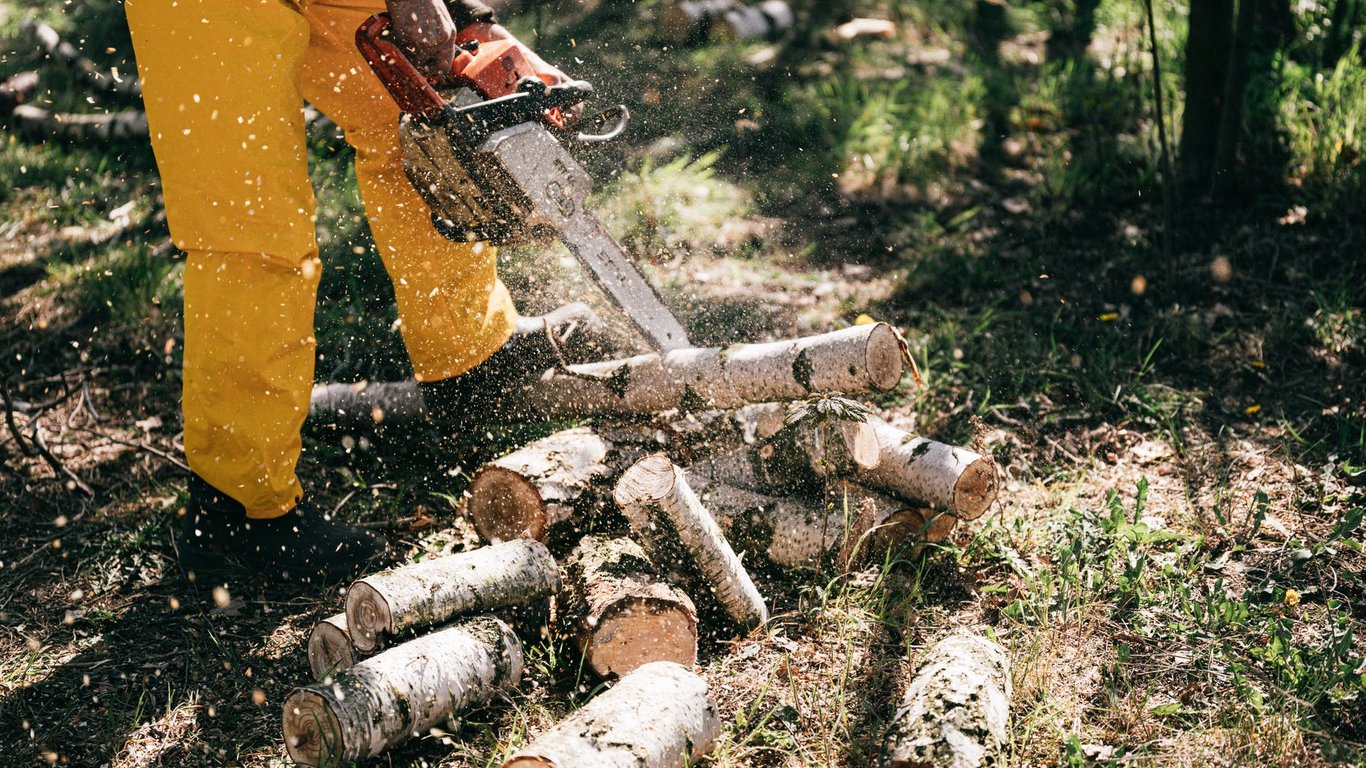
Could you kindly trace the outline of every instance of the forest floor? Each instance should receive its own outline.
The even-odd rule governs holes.
[[[909,431],[992,454],[1005,480],[997,507],[940,547],[856,573],[756,574],[776,618],[750,637],[725,628],[703,639],[701,663],[726,724],[711,766],[870,766],[919,652],[955,625],[987,628],[1010,652],[1014,682],[1010,754],[1012,765],[1305,765],[1366,761],[1362,523],[1366,508],[1366,243],[1356,136],[1312,135],[1334,147],[1329,170],[1295,164],[1269,187],[1219,207],[1190,194],[1164,214],[1144,48],[1133,7],[1105,4],[1089,52],[1064,63],[1046,61],[1047,16],[1035,6],[1013,9],[999,31],[972,24],[973,3],[932,0],[916,4],[858,3],[859,12],[898,21],[895,37],[792,49],[768,44],[666,46],[653,37],[656,3],[550,3],[512,18],[515,30],[637,114],[627,141],[588,158],[603,186],[598,205],[702,343],[761,340],[848,326],[863,313],[903,328],[924,377],[876,403]],[[179,406],[181,263],[168,251],[154,164],[147,146],[49,143],[5,131],[0,161],[0,381],[8,422],[0,432],[0,765],[284,765],[279,703],[308,676],[302,641],[314,621],[339,610],[341,585],[314,591],[242,578],[217,594],[181,576],[169,540],[186,499]],[[388,534],[413,554],[449,551],[467,542],[459,498],[471,467],[527,433],[499,433],[496,445],[382,446],[310,430],[300,471],[316,498],[352,520],[420,520]],[[363,224],[344,141],[312,137],[324,276],[318,313],[319,380],[395,379],[409,374],[395,327],[392,293]],[[598,691],[560,637],[529,643],[527,682],[508,698],[390,753],[382,765],[488,766]],[[119,3],[106,0],[51,4],[0,2],[0,76],[37,68],[57,109],[94,110],[77,78],[44,61],[17,21],[40,13],[103,65],[134,71]],[[501,256],[508,283],[528,314],[586,294],[586,281],[563,253],[510,248]],[[1176,15],[1158,19],[1165,56],[1176,56],[1182,36]],[[16,433],[44,435],[48,462]]]

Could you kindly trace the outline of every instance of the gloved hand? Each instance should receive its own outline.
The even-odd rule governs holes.
[[[445,76],[450,72],[456,49],[457,28],[443,0],[385,0],[391,19],[393,38],[409,59],[425,76],[435,79]]]

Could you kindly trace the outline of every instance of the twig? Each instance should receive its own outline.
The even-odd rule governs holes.
[[[22,454],[26,456],[35,456],[35,452],[28,446],[14,420],[15,409],[6,387],[0,384],[0,399],[3,399],[5,410],[5,420],[8,428],[12,434]]]
[[[37,449],[40,455],[58,475],[64,475],[80,490],[88,496],[93,498],[95,494],[93,490],[51,453],[47,446],[42,434],[41,426],[35,422],[33,432],[31,436],[32,443]]]
[[[356,494],[364,490],[377,490],[381,489],[390,490],[394,490],[397,486],[393,484],[377,484],[362,488],[354,489],[346,494],[334,507],[331,513],[332,517],[336,517],[340,511],[350,500]]]
[[[97,436],[116,444],[138,449],[159,457],[185,471],[190,471],[188,465],[172,455],[145,443],[123,439],[102,431],[86,427],[75,427],[76,430]]]

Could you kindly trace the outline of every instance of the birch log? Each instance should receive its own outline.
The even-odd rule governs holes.
[[[307,657],[310,669],[315,679],[320,680],[329,675],[351,668],[355,662],[352,643],[348,632],[345,613],[341,613],[321,620],[316,623],[310,633],[307,645]]]
[[[479,535],[486,541],[505,541],[523,537],[544,541],[550,528],[575,519],[581,521],[589,517],[603,500],[621,469],[647,452],[644,441],[635,443],[605,438],[591,428],[582,427],[556,433],[531,443],[480,468],[470,482],[466,512]]]
[[[880,461],[880,449],[872,424],[846,419],[804,419],[787,425],[755,445],[710,459],[705,465],[709,479],[770,494],[788,494],[803,490],[818,491],[826,480],[847,477],[860,470],[873,469]]]
[[[628,537],[585,536],[565,562],[567,600],[562,604],[586,664],[601,677],[622,676],[645,664],[656,661],[673,661],[691,669],[697,658],[697,617],[694,605],[686,594],[661,580],[642,548]]]
[[[559,588],[559,571],[554,559],[542,543],[524,539],[486,546],[469,552],[432,559],[371,575],[351,584],[346,596],[346,618],[353,645],[363,653],[373,651],[386,638],[411,627],[435,625],[458,614],[526,603],[549,595]]]
[[[793,27],[795,18],[791,8],[785,0],[766,0],[757,5],[751,6],[738,6],[727,11],[712,23],[708,32],[709,39],[713,41],[728,42],[751,39],[776,39]]]
[[[703,679],[683,666],[670,662],[655,662],[641,666],[506,760],[501,768],[679,768],[696,763],[711,750],[720,731],[720,721]]]
[[[623,473],[614,490],[613,498],[655,561],[663,567],[673,566],[683,579],[702,583],[715,597],[726,613],[742,627],[750,629],[767,621],[768,613],[762,597],[716,521],[687,483],[683,471],[660,453],[640,460]]]
[[[74,142],[138,140],[148,138],[148,125],[145,113],[140,111],[126,111],[106,113],[67,113],[53,112],[31,104],[20,104],[14,108],[11,117],[18,129],[27,135],[39,140],[60,139]]]
[[[888,324],[871,324],[799,339],[719,348],[694,348],[648,354],[625,359],[553,368],[521,382],[509,381],[501,393],[480,393],[489,405],[481,416],[487,424],[611,415],[643,415],[675,410],[688,411],[737,408],[744,404],[796,400],[818,393],[837,392],[852,395],[891,391],[899,384],[903,371],[903,338]],[[315,387],[310,408],[311,418],[334,422],[343,417],[360,423],[420,419],[426,414],[417,382],[359,385],[332,384]]]
[[[51,60],[72,68],[80,72],[84,78],[101,91],[115,94],[134,99],[141,98],[141,88],[139,80],[134,76],[118,77],[116,73],[108,73],[101,70],[92,60],[81,54],[77,48],[65,40],[49,25],[28,19],[19,22],[20,29],[33,36]]]
[[[298,764],[312,766],[342,766],[373,757],[411,737],[450,722],[464,709],[490,701],[498,691],[517,686],[524,666],[521,646],[515,634],[505,623],[490,617],[478,617],[430,634],[420,636],[363,661],[321,683],[293,690],[283,704],[283,732],[289,757]]]
[[[949,510],[962,519],[971,520],[983,515],[994,501],[998,492],[998,479],[994,461],[968,450],[912,435],[881,422],[873,424],[882,459],[874,468],[861,468],[858,474],[859,482],[922,504]]]
[[[918,768],[923,765],[950,768],[983,768],[1006,765],[1007,733],[1011,687],[1009,660],[1002,648],[982,636],[961,632],[940,641],[926,652],[916,674],[908,686],[885,744],[880,767],[885,768]]]

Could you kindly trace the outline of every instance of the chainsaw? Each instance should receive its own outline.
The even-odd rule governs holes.
[[[623,105],[596,116],[604,132],[586,135],[571,128],[570,109],[591,97],[594,87],[585,80],[551,84],[541,79],[513,41],[488,39],[488,25],[474,23],[461,31],[451,74],[433,83],[417,70],[390,37],[390,20],[385,13],[370,17],[356,32],[357,47],[402,111],[398,132],[406,174],[431,211],[433,225],[445,238],[458,242],[486,241],[499,245],[560,239],[657,350],[664,351],[690,347],[686,331],[592,210],[584,205],[594,183],[568,150],[567,145],[611,141],[624,131],[630,115]],[[448,99],[437,88],[454,91]]]

